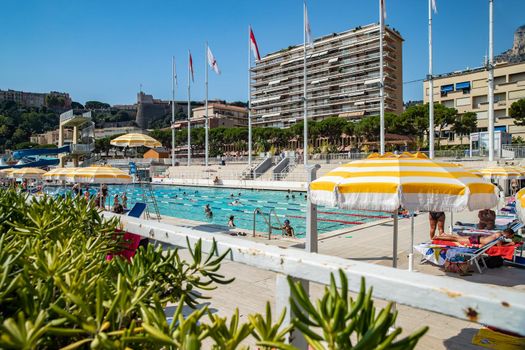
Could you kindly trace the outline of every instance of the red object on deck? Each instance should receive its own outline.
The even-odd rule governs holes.
[[[106,256],[106,260],[111,260],[115,256],[121,256],[125,258],[129,261],[135,254],[141,240],[141,236],[129,232],[125,232],[123,237],[124,241],[123,248],[120,252],[111,253]],[[121,232],[120,230],[116,232]]]

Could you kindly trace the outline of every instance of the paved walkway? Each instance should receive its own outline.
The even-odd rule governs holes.
[[[270,301],[273,308],[275,304],[275,273],[269,272],[226,260],[220,271],[227,276],[237,278],[231,285],[219,286],[216,290],[204,293],[213,297],[211,304],[217,313],[225,316],[233,314],[235,308],[239,308],[242,319],[247,320],[247,314],[264,311],[266,301]],[[429,312],[403,306],[399,306],[398,324],[407,332],[413,331],[422,325],[430,325],[430,330],[418,345],[417,349],[484,349],[471,344],[471,340],[481,325]],[[363,229],[357,229],[344,234],[319,240],[319,253],[364,261],[371,263],[392,266],[392,221]],[[503,286],[523,291],[525,296],[525,270],[507,267],[489,270],[482,274],[475,273],[471,276],[460,277],[459,275],[446,273],[434,266],[418,264],[420,257],[416,255],[415,273],[421,273],[459,278],[473,282]],[[401,219],[399,223],[398,268],[406,269],[408,264],[407,256],[410,242],[410,219]],[[429,240],[428,223],[428,214],[425,213],[415,218],[415,244]],[[221,226],[204,225],[191,221],[172,218],[164,218],[167,222],[210,232],[226,232],[225,228]],[[254,240],[291,249],[301,249],[303,245],[300,241],[286,240],[270,240],[246,236],[238,238]],[[454,215],[454,221],[475,222],[477,213],[465,212]],[[322,294],[323,287],[318,285],[311,285],[311,294],[314,299]],[[189,257],[186,250],[181,250],[181,255],[185,258]],[[447,215],[446,228],[450,223],[450,215]],[[378,306],[384,305],[384,301],[377,301]]]

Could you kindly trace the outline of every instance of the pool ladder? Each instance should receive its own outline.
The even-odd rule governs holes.
[[[146,205],[145,212],[145,217],[148,219],[155,219],[160,222],[161,216],[159,211],[157,202],[155,196],[153,192],[151,183],[141,182],[139,182],[141,187],[143,200]],[[153,205],[154,213],[151,213],[149,209],[149,204],[151,203]]]
[[[282,227],[280,220],[275,211],[275,209],[271,209],[268,214],[264,213],[261,208],[255,208],[253,212],[253,230],[252,234],[254,238],[256,234],[256,218],[257,214],[261,215],[265,222],[268,228],[268,239],[271,240],[272,230],[275,229],[281,229]],[[272,214],[273,212],[273,216],[276,220],[279,226],[276,227],[272,226]]]

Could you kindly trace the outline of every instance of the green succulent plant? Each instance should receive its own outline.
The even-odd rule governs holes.
[[[202,301],[207,299],[206,292],[234,280],[219,273],[221,262],[231,251],[218,255],[215,241],[208,252],[204,252],[201,240],[193,245],[187,243],[191,259],[185,260],[180,258],[178,249],[164,249],[150,245],[145,249],[140,248],[135,256],[129,261],[115,254],[126,247],[118,220],[104,218],[93,204],[80,198],[28,197],[13,190],[0,190],[0,349],[181,349],[185,350],[208,349],[228,350],[248,348],[247,344],[255,344],[261,349],[296,349],[285,341],[293,331],[301,331],[313,349],[412,349],[425,332],[426,328],[398,341],[399,328],[389,333],[397,314],[388,306],[377,314],[372,299],[372,289],[366,291],[364,281],[355,300],[349,297],[346,276],[340,271],[340,290],[333,276],[321,299],[314,304],[301,286],[290,281],[292,294],[291,309],[296,316],[291,325],[284,325],[285,309],[275,321],[268,302],[265,314],[250,314],[247,321],[242,321],[238,311],[228,318],[213,314]],[[175,312],[170,323],[165,312],[167,305],[175,305]],[[116,255],[113,259],[106,259],[109,253]]]

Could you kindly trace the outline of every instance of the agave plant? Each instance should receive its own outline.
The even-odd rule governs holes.
[[[346,276],[340,271],[341,289],[337,287],[333,276],[322,298],[314,304],[301,286],[289,280],[293,298],[290,306],[296,317],[291,325],[283,325],[285,309],[275,321],[268,303],[265,314],[249,315],[247,322],[242,322],[237,310],[229,319],[212,313],[207,305],[201,304],[206,292],[234,280],[219,273],[221,263],[230,251],[218,255],[215,241],[208,252],[204,252],[200,241],[193,246],[188,243],[191,259],[182,261],[176,249],[163,251],[161,247],[142,249],[130,261],[117,257],[107,261],[107,254],[118,252],[125,243],[117,219],[106,220],[92,204],[81,199],[43,197],[37,200],[9,191],[0,190],[0,349],[131,349],[211,349],[229,350],[246,348],[248,343],[254,343],[261,349],[296,349],[285,342],[293,330],[301,330],[313,349],[412,349],[427,328],[396,341],[401,329],[389,333],[397,315],[389,306],[377,313],[372,301],[372,290],[365,291],[364,280],[356,300],[349,297]],[[169,302],[177,307],[170,323],[164,311]]]

